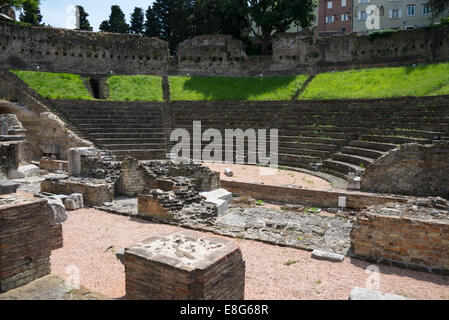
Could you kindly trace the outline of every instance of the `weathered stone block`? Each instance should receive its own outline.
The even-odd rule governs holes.
[[[392,294],[387,293],[383,294],[383,293],[378,291],[372,290],[365,288],[355,287],[351,292],[349,298],[349,300],[409,300],[409,299],[403,296]]]
[[[312,258],[320,260],[325,260],[333,262],[341,262],[344,260],[344,256],[343,255],[330,252],[328,252],[321,250],[313,250],[312,254],[311,255]]]
[[[198,237],[195,233],[184,231],[165,236],[155,236],[145,240],[135,246],[125,249],[124,259],[126,278],[126,298],[133,300],[140,299],[144,300],[149,299],[157,300],[161,299],[170,300],[239,300],[244,298],[245,278],[245,266],[240,249],[230,241],[214,237]]]

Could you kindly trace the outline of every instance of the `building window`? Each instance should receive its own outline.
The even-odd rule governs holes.
[[[358,20],[362,20],[363,21],[367,19],[367,15],[366,11],[362,11],[358,12]]]
[[[341,5],[342,7],[346,7],[346,0],[341,0]]]
[[[384,16],[384,8],[382,5],[379,9],[379,14],[380,16]]]
[[[422,7],[422,15],[429,15],[431,11],[430,6],[428,4],[424,4]]]
[[[369,0],[358,0],[358,3],[368,3],[371,1]]]
[[[328,1],[327,3],[327,7],[328,9],[332,9],[332,1]]]
[[[398,19],[402,17],[402,10],[400,9],[394,9],[389,11],[389,18],[392,19]]]
[[[346,13],[341,15],[341,20],[342,22],[350,20],[349,19],[349,15]]]
[[[407,16],[415,16],[415,10],[416,6],[414,5],[410,5],[408,6],[407,7]]]
[[[334,21],[334,16],[326,16],[326,23],[333,23]]]

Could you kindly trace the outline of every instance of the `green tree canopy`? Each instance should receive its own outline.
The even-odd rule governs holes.
[[[249,13],[256,26],[260,28],[260,37],[262,41],[262,54],[267,54],[268,43],[270,43],[274,34],[278,32],[285,32],[293,24],[298,25],[304,28],[310,27],[315,15],[314,10],[317,5],[317,0],[249,0]],[[253,33],[258,34],[255,29],[251,27]]]
[[[214,34],[218,33],[231,35],[235,38],[242,39],[242,32],[247,29],[249,25],[248,12],[248,2],[245,0],[222,0],[218,1],[214,0],[196,0],[194,7],[194,28],[196,34]]]
[[[113,5],[111,8],[111,13],[108,20],[103,21],[100,26],[101,31],[117,33],[128,33],[129,31],[129,26],[126,22],[125,15],[121,9],[118,5]]]
[[[152,7],[153,6],[149,6],[145,14],[145,18],[146,18],[144,25],[144,35],[147,37],[160,37],[161,32],[160,27],[160,22],[157,18]]]
[[[80,22],[79,20],[80,26],[80,30],[91,31],[93,30],[87,18],[89,15],[82,6],[78,5],[77,7],[79,11],[79,16]]]
[[[156,0],[153,5],[152,9],[158,25],[158,29],[160,30],[160,38],[169,42],[170,48],[172,52],[175,51],[179,43],[186,39],[191,38],[194,34],[192,20],[194,0]]]
[[[40,25],[42,21],[42,16],[40,12],[40,0],[23,0],[22,3],[20,17],[19,16],[20,21],[34,25]]]
[[[144,11],[142,8],[136,7],[131,15],[131,21],[130,32],[134,34],[143,34],[144,32]]]
[[[432,12],[434,16],[437,16],[441,14],[449,8],[449,1],[447,0],[429,0],[428,3],[428,4],[431,8]]]

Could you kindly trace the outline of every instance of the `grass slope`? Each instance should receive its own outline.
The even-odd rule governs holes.
[[[236,78],[232,77],[169,77],[169,81],[171,94],[171,100],[177,101],[181,100],[196,101],[201,101],[248,100],[252,101],[269,100],[290,100],[306,81],[309,76],[303,75],[298,76],[282,77],[272,77],[256,78],[240,77]]]
[[[157,76],[142,76],[112,76],[108,78],[107,82],[109,89],[110,100],[123,101],[163,101],[162,84],[162,78]]]
[[[34,90],[42,96],[42,97],[52,99],[85,99],[89,100],[93,98],[88,91],[84,84],[82,79],[79,75],[60,73],[52,73],[28,71],[10,70]]]
[[[318,74],[309,84],[302,94],[300,95],[299,99],[323,99],[368,98],[382,98],[406,96],[424,96],[440,94],[449,94],[449,63],[442,63],[440,64],[426,65],[413,67],[378,68],[359,70],[354,70],[339,72],[334,72]]]

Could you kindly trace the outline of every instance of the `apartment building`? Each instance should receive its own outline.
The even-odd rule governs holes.
[[[352,32],[352,8],[353,0],[319,0],[318,25],[318,32],[323,33],[345,33]]]
[[[368,33],[376,30],[374,20],[370,19],[372,14],[369,6],[376,6],[379,19],[378,29],[411,29],[424,27],[439,21],[439,18],[432,18],[431,9],[427,3],[429,0],[353,0],[353,14],[354,18],[353,23],[353,31],[360,33]],[[367,19],[369,20],[367,27]]]

